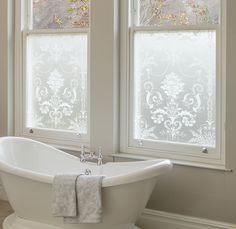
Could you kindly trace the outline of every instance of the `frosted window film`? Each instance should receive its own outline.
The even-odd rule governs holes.
[[[87,132],[87,34],[71,35],[30,35],[27,39],[27,92],[26,96],[27,100],[27,127],[34,128],[39,128],[57,130],[66,130],[86,134]]]
[[[195,145],[215,147],[216,99],[216,31],[182,31],[176,32],[136,32],[134,40],[134,103],[134,138],[139,139],[191,144]]]

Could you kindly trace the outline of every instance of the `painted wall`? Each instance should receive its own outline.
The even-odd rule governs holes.
[[[13,44],[13,24],[14,16],[12,16],[13,4],[12,0],[7,0],[9,1],[3,0],[5,1],[0,1],[0,54],[1,52],[0,59],[0,136],[8,135],[12,135],[14,130],[14,117],[13,119],[14,114],[13,107],[14,106],[13,101],[14,90],[13,69],[13,46],[10,44]]]
[[[172,172],[160,178],[147,207],[151,209],[159,210],[169,212],[203,218],[234,223],[236,223],[236,172],[230,173],[226,172],[178,166],[175,166]]]

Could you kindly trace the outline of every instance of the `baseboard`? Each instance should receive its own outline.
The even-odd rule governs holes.
[[[145,209],[137,224],[140,228],[145,229],[236,229],[236,225],[227,223],[210,220],[204,219],[175,214],[164,212],[147,209]]]
[[[0,179],[0,200],[4,200],[7,201],[8,199],[5,191],[3,186]]]

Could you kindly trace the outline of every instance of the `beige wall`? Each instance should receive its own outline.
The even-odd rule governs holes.
[[[13,5],[12,0],[1,0],[0,3],[0,62],[0,136],[8,135],[12,135],[14,126],[13,115],[13,95],[14,97],[13,88],[13,46],[10,44],[13,44],[13,26],[12,22],[14,17],[11,11],[13,10]]]
[[[230,173],[226,172],[203,169],[178,166],[175,166],[172,172],[159,178],[157,185],[149,202],[147,207],[153,209],[174,213],[215,220],[236,223],[236,173]]]
[[[91,25],[91,55],[90,90],[90,146],[93,150],[98,149],[99,146],[102,146],[104,154],[114,153],[118,152],[118,113],[119,106],[118,83],[118,64],[119,66],[118,57],[118,16],[116,13],[118,5],[118,0],[98,0],[96,1],[91,1]],[[94,7],[97,9],[93,11]]]
[[[7,50],[7,44],[8,28],[6,24],[7,23],[0,23],[0,54],[1,52],[0,59],[0,136],[6,134],[7,130],[7,121],[6,123],[8,113],[7,110],[7,82],[7,71],[8,73],[7,64],[8,55]],[[2,22],[6,21],[7,15],[7,3],[4,1],[0,1],[0,22]]]

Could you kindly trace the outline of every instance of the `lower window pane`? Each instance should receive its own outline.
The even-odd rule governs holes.
[[[77,132],[83,134],[87,134],[87,34],[71,35],[62,35],[30,35],[27,39],[27,66],[26,99],[27,103],[26,110],[26,126],[29,128],[37,128]]]
[[[133,133],[135,139],[189,144],[192,145],[215,147],[216,131],[216,31],[172,31],[170,32],[136,32],[134,36],[134,93],[133,106],[134,124]]]

